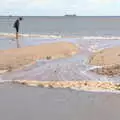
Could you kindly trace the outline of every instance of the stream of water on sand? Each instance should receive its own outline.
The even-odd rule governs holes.
[[[120,43],[118,39],[120,39],[119,37],[96,37],[92,36],[86,37],[88,36],[77,37],[79,36],[75,37],[67,36],[69,37],[53,36],[42,36],[32,37],[25,35],[21,37],[20,42],[21,46],[24,47],[24,46],[37,45],[44,43],[48,43],[55,42],[64,41],[71,42],[77,45],[78,46],[80,50],[78,54],[68,58],[52,60],[40,60],[36,61],[36,64],[32,65],[21,70],[17,70],[12,72],[1,75],[1,81],[14,80],[20,80],[24,79],[31,80],[41,80],[43,81],[48,80],[46,81],[55,80],[62,80],[64,81],[69,80],[67,81],[74,80],[92,80],[109,81],[113,81],[118,82],[120,77],[119,76],[113,77],[109,77],[101,75],[98,75],[95,73],[90,72],[90,69],[93,69],[100,66],[93,66],[88,64],[89,59],[94,52],[107,48],[120,45]],[[16,43],[10,38],[4,36],[0,38],[0,49],[16,48]]]

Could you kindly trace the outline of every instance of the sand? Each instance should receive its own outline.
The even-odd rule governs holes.
[[[42,44],[38,46],[32,46],[15,49],[3,50],[0,51],[0,69],[2,73],[3,71],[4,70],[11,71],[11,70],[20,68],[24,66],[25,65],[27,65],[32,64],[36,62],[36,60],[41,59],[47,59],[47,60],[51,59],[55,59],[60,58],[69,57],[77,53],[78,53],[78,48],[74,44],[67,42],[55,42],[57,43],[52,43]]]
[[[0,87],[0,97],[1,95],[0,102],[0,116],[1,120],[120,120],[120,112],[119,114],[120,108],[120,96],[119,94],[105,93],[94,93],[88,92],[78,91],[67,89],[56,89],[32,87],[28,87],[19,85],[5,84],[1,84]]]
[[[98,68],[94,70],[91,71],[93,71],[103,75],[113,76],[116,75],[120,75],[120,47],[115,47],[111,48],[108,48],[94,54],[91,58],[89,63],[92,65],[101,66],[102,66],[102,68]]]
[[[95,65],[101,66],[106,65],[120,64],[120,47],[115,47],[111,48],[107,48],[97,53],[95,53],[95,56],[94,54],[90,61],[90,64]]]

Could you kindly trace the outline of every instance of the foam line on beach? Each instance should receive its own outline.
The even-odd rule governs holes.
[[[51,88],[61,88],[63,89],[68,88],[76,90],[90,91],[93,92],[107,92],[120,93],[120,85],[119,83],[115,83],[106,81],[107,82],[95,81],[44,81],[28,80],[15,80],[13,81],[12,82],[12,83],[25,85],[28,86],[36,87]]]
[[[19,34],[19,37],[33,37],[46,38],[61,38],[63,36],[59,35],[54,35],[50,34],[50,35],[45,34],[47,35],[37,34]],[[15,34],[13,33],[0,33],[0,37],[15,37]]]
[[[120,36],[84,36],[83,39],[90,40],[120,40]]]
[[[24,33],[21,34],[20,32],[19,36],[22,37],[32,37],[47,38],[79,38],[89,40],[120,40],[120,36],[88,36],[74,35],[70,34],[72,35],[68,35],[62,34],[63,35],[59,34],[55,35],[57,34],[31,34],[33,33],[27,34],[22,34]],[[0,33],[0,37],[15,37],[15,34],[13,33]]]

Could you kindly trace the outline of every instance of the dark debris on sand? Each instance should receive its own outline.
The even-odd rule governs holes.
[[[108,66],[104,66],[101,68],[97,68],[93,70],[90,71],[95,72],[101,75],[113,76],[117,75],[120,76],[120,64],[116,64]]]

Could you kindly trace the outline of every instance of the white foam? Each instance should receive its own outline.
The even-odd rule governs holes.
[[[60,35],[50,34],[19,34],[20,36],[25,37],[33,37],[48,38],[79,38],[89,40],[120,40],[120,36],[83,36],[79,35],[75,36],[69,35],[64,35],[58,34]],[[15,36],[15,34],[13,33],[2,33],[1,31],[0,36],[4,36],[8,37]]]
[[[45,34],[47,35],[35,34],[19,34],[20,36],[25,37],[33,37],[46,38],[61,38],[63,36],[59,35],[49,35]],[[13,33],[0,33],[0,36],[7,37],[11,37],[16,35]]]
[[[92,40],[120,40],[120,36],[86,36],[82,37],[83,39]]]
[[[97,93],[109,93],[120,94],[120,91],[118,90],[101,90],[103,89],[99,90],[92,89],[90,90],[80,88],[72,87],[70,88],[77,91],[80,91],[90,92]]]
[[[0,76],[0,83],[12,82],[12,80],[3,80]]]

